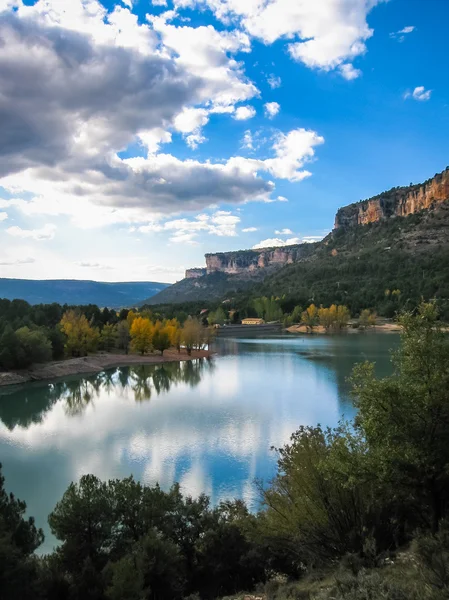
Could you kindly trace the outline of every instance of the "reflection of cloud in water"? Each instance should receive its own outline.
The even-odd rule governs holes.
[[[118,369],[92,376],[46,385],[33,385],[8,393],[0,393],[0,454],[4,463],[8,486],[28,503],[30,514],[35,514],[39,526],[45,526],[47,516],[70,482],[91,471],[104,479],[132,475],[148,484],[159,482],[165,489],[178,479],[186,492],[196,495],[203,491],[210,493],[214,502],[231,497],[243,497],[252,507],[258,502],[253,478],[269,479],[275,471],[276,455],[270,451],[270,446],[281,446],[301,424],[336,425],[341,411],[337,370],[348,371],[355,360],[353,356],[343,366],[344,354],[340,349],[310,339],[310,351],[315,352],[317,347],[325,354],[340,354],[327,362],[308,360],[296,352],[307,350],[302,341],[288,339],[288,344],[276,340],[265,343],[236,343],[239,355],[228,354],[213,361],[196,361],[149,367]],[[53,542],[50,535],[43,550],[51,549]]]

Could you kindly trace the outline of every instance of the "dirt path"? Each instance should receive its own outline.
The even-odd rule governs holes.
[[[159,364],[167,362],[177,362],[209,357],[210,353],[206,351],[193,351],[190,357],[184,350],[180,354],[175,350],[167,350],[162,357],[158,355],[151,355],[143,356],[132,354],[111,354],[103,353],[81,358],[77,358],[51,362],[33,366],[28,369],[4,372],[0,372],[0,386],[12,385],[57,378],[72,375],[96,373],[108,368],[124,366],[151,364]]]

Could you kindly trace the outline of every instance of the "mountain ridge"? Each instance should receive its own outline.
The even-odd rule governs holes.
[[[117,308],[135,306],[141,301],[167,288],[170,284],[155,282],[100,282],[92,280],[60,279],[52,279],[36,280],[13,278],[0,278],[0,298],[12,299],[22,299],[32,304],[46,304],[53,303],[78,305],[85,304],[96,304],[102,307]]]
[[[270,288],[275,293],[269,284],[273,278],[282,289],[283,273],[290,273],[299,265],[305,265],[310,262],[337,259],[334,264],[361,251],[354,243],[354,238],[363,239],[371,248],[372,241],[365,228],[375,227],[375,235],[381,247],[399,250],[398,243],[402,244],[400,253],[410,254],[418,251],[421,258],[426,251],[437,247],[445,254],[447,250],[449,223],[449,212],[444,209],[449,206],[449,167],[421,184],[393,188],[372,198],[348,205],[339,209],[336,215],[336,227],[320,242],[254,250],[245,250],[205,254],[206,268],[192,271],[188,277],[144,302],[148,304],[182,303],[188,301],[217,300],[231,294],[237,294],[252,288],[262,294]],[[215,288],[212,276],[221,274],[220,285]],[[436,215],[436,219],[419,218],[432,213]],[[380,263],[384,259],[379,255]]]

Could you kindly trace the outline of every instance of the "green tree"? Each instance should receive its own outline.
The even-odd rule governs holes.
[[[128,321],[126,319],[120,321],[117,326],[117,344],[118,348],[124,350],[126,354],[128,354],[130,341],[130,329]]]
[[[25,520],[26,504],[22,501],[16,499],[13,494],[7,494],[4,485],[5,480],[1,473],[1,464],[0,467],[0,587],[2,600],[31,600],[36,597],[35,583],[36,579],[36,565],[31,555],[44,540],[42,530],[36,528],[32,516]]]
[[[114,511],[108,486],[93,475],[84,475],[77,484],[72,482],[48,518],[52,533],[62,542],[60,550],[64,566],[70,573],[79,573],[86,567],[85,561],[88,557],[96,570],[104,567],[107,561],[112,540],[112,530],[114,523]]]
[[[164,351],[170,347],[170,340],[169,333],[164,329],[159,329],[154,332],[153,339],[152,343],[155,350],[161,351],[161,356],[163,356]]]
[[[52,348],[51,344],[44,332],[37,330],[31,330],[27,327],[23,327],[16,331],[17,337],[29,364],[46,362],[52,359]]]
[[[447,433],[449,429],[449,339],[439,323],[437,310],[434,304],[421,304],[417,314],[405,313],[399,321],[403,328],[400,348],[394,356],[395,371],[391,377],[376,380],[373,364],[365,363],[356,369],[353,376],[354,394],[359,411],[355,423],[367,441],[379,481],[400,497],[404,505],[413,506],[421,526],[430,525],[433,531],[437,531],[441,520],[446,514],[449,497],[449,446],[447,442]]]
[[[117,326],[108,323],[104,325],[100,335],[100,343],[102,348],[108,352],[114,348],[116,342],[117,336]]]

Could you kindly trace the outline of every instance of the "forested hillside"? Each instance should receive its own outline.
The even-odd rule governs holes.
[[[256,297],[267,296],[285,297],[291,305],[306,306],[312,302],[317,305],[346,304],[354,315],[364,308],[375,309],[380,315],[392,317],[399,308],[415,307],[422,298],[427,299],[436,298],[443,318],[449,319],[449,203],[445,202],[432,210],[424,210],[412,215],[335,230],[297,261],[277,269],[261,269],[250,276],[229,274],[216,272],[196,279],[185,279],[150,299],[146,304],[180,304],[186,302],[211,302],[234,298],[239,309]]]

